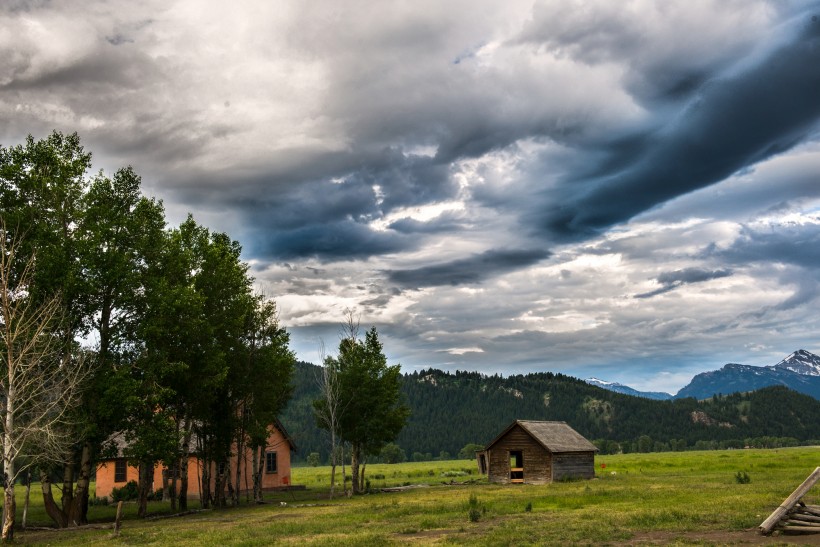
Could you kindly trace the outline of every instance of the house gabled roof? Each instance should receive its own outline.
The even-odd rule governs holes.
[[[297,449],[296,445],[292,438],[289,434],[285,429],[281,422],[278,418],[275,418],[273,425],[278,429],[289,444],[291,450],[296,451]]]
[[[516,426],[519,426],[548,451],[553,453],[598,451],[597,447],[564,422],[560,421],[542,421],[516,420],[490,442],[484,449],[488,450]]]

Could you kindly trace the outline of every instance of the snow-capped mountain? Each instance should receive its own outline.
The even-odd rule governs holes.
[[[691,382],[676,394],[675,398],[692,397],[703,400],[716,394],[727,394],[752,391],[775,385],[782,385],[820,400],[820,357],[805,350],[798,350],[775,365],[760,367],[731,363],[715,371],[706,372],[696,375]]]
[[[805,350],[800,349],[794,352],[774,366],[774,368],[782,369],[786,369],[799,374],[811,376],[820,376],[820,357]]]
[[[664,392],[643,392],[622,384],[614,382],[609,382],[595,378],[589,378],[584,381],[589,384],[618,393],[652,399],[663,400],[672,398],[672,395]]]

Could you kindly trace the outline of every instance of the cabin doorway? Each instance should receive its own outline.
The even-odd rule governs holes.
[[[487,467],[487,461],[485,452],[478,452],[477,456],[479,471],[480,474],[488,474]]]
[[[510,483],[524,483],[523,454],[523,450],[509,451],[510,461]]]

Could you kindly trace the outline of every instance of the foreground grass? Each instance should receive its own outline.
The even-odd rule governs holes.
[[[329,467],[293,469],[293,483],[308,485],[306,492],[272,494],[270,504],[212,511],[160,521],[126,520],[120,538],[113,538],[110,530],[86,530],[66,532],[17,532],[17,542],[77,545],[91,544],[258,545],[283,544],[318,545],[389,545],[407,542],[480,545],[597,544],[628,541],[640,533],[663,533],[684,543],[692,532],[735,531],[754,528],[820,464],[820,447],[771,450],[753,450],[600,456],[596,460],[597,479],[540,486],[522,485],[511,486],[489,485],[484,480],[471,484],[445,485],[441,482],[477,479],[471,461],[409,463],[396,465],[369,465],[367,471],[373,489],[408,484],[430,484],[404,491],[328,500]],[[91,520],[113,519],[113,508],[91,507]],[[752,480],[747,484],[736,483],[735,473],[745,471]],[[809,493],[808,502],[820,501],[820,486]],[[467,516],[472,506],[477,509],[478,521],[472,522]],[[167,507],[158,503],[151,506],[153,512],[167,511]]]

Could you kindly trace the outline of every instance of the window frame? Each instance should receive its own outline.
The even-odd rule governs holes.
[[[126,459],[122,458],[117,458],[114,463],[114,483],[127,483],[127,463]]]
[[[265,474],[274,474],[278,473],[278,466],[277,451],[265,451]]]

